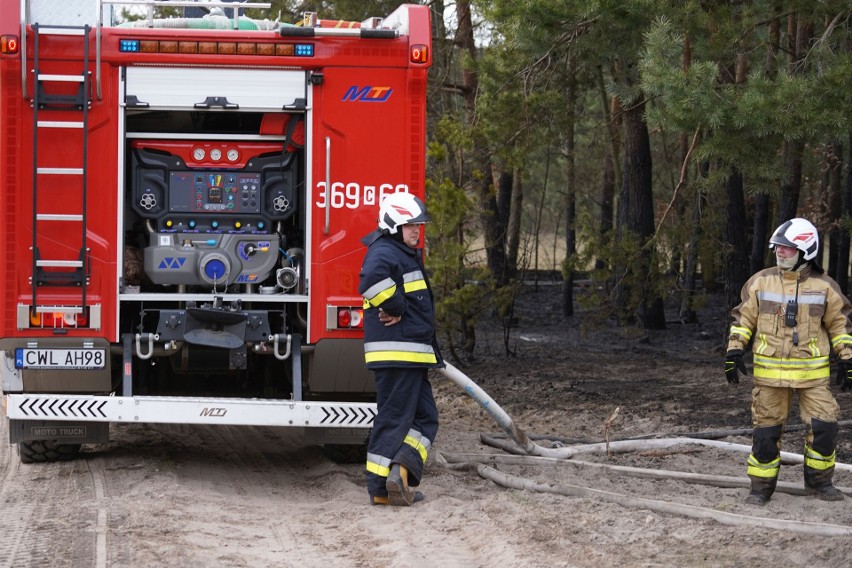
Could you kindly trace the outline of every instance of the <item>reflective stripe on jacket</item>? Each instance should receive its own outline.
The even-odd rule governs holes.
[[[411,366],[442,367],[443,362],[438,351],[435,335],[433,297],[421,259],[422,252],[377,231],[363,239],[368,248],[360,274],[359,292],[364,298],[364,325],[365,359],[368,368]],[[379,319],[377,314],[380,308],[389,315],[402,318],[396,325],[385,326]]]
[[[852,329],[848,319],[852,306],[835,281],[807,266],[801,272],[783,271],[777,267],[765,269],[752,276],[742,288],[741,303],[733,309],[727,350],[744,349],[752,342],[755,384],[760,385],[791,387],[804,387],[826,382],[830,376],[829,357],[832,348],[843,360],[852,357]],[[791,300],[797,304],[796,326],[788,326],[785,322],[785,315]]]

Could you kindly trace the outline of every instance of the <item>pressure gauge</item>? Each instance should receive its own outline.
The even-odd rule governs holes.
[[[230,162],[234,162],[238,160],[239,156],[239,151],[236,149],[232,148],[227,151],[227,158]]]
[[[203,148],[195,148],[193,151],[193,157],[196,161],[200,161],[204,159],[205,157],[205,152]]]
[[[222,154],[221,150],[217,149],[212,149],[210,152],[210,158],[214,161],[218,161],[222,158]]]

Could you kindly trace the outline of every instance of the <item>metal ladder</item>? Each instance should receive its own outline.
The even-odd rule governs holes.
[[[90,26],[67,26],[41,25],[36,23],[32,27],[34,33],[33,105],[33,171],[32,194],[33,207],[32,230],[32,306],[35,311],[63,311],[67,313],[83,313],[86,308],[86,292],[90,276],[88,259],[86,217],[87,193],[88,112],[91,105],[91,79],[89,69],[89,40]],[[54,74],[42,73],[40,68],[39,49],[41,36],[80,36],[84,47],[80,74]],[[44,163],[39,151],[39,135],[53,130],[53,136],[62,136],[73,131],[81,133],[82,162],[79,167],[54,167]],[[61,225],[70,223],[80,226],[80,243],[77,258],[63,259],[43,259],[39,247],[39,238],[62,240]],[[48,187],[57,187],[56,178],[79,180],[81,211],[73,213],[47,212],[47,208],[55,205],[55,200],[44,197]],[[39,287],[74,287],[80,290],[81,298],[79,306],[39,306],[37,299]],[[38,111],[64,111],[75,116],[69,120],[40,120]],[[49,94],[47,85],[70,85],[74,85],[75,94]]]

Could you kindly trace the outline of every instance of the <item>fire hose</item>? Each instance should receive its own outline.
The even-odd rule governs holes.
[[[577,452],[570,448],[546,448],[535,443],[516,425],[511,417],[480,387],[471,379],[451,364],[446,362],[446,367],[438,370],[458,386],[488,412],[489,414],[517,445],[521,447],[527,454],[536,456],[566,459],[573,457]]]
[[[499,472],[481,462],[494,463],[495,456],[448,456],[449,460],[442,455],[438,459],[447,466],[449,461],[474,467],[480,476],[508,488],[553,493],[569,496],[603,499],[626,507],[642,508],[654,511],[700,519],[711,519],[722,524],[738,526],[761,527],[787,530],[804,534],[827,537],[839,536],[846,537],[852,536],[852,526],[785,520],[729,513],[709,508],[634,497],[572,485],[553,486]],[[534,456],[549,458],[566,459],[582,453],[592,453],[614,449],[625,451],[642,449],[646,446],[663,447],[687,443],[745,451],[749,451],[750,447],[713,440],[674,438],[650,440],[632,440],[607,444],[589,444],[572,448],[545,448],[535,443],[516,425],[511,417],[480,387],[471,379],[452,365],[446,362],[446,368],[438,370],[478,403],[525,453]],[[782,460],[801,463],[802,456],[782,452]],[[852,465],[836,463],[835,468],[842,470],[852,470]],[[588,464],[604,467],[612,467],[604,464]]]

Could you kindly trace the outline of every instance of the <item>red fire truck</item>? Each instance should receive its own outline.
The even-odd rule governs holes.
[[[365,250],[359,239],[375,227],[380,199],[392,192],[424,193],[426,83],[431,51],[430,13],[425,6],[404,5],[389,16],[356,23],[321,20],[309,13],[297,26],[246,17],[242,12],[270,7],[259,3],[83,0],[0,0],[0,246],[5,268],[0,276],[0,376],[10,434],[23,462],[72,458],[83,444],[107,442],[110,423],[169,423],[285,426],[303,428],[308,439],[333,451],[364,446],[375,412],[374,385],[363,364],[362,299],[357,292],[358,274]],[[204,7],[203,17],[162,17],[162,8]],[[130,12],[142,19],[116,23],[116,15]]]

